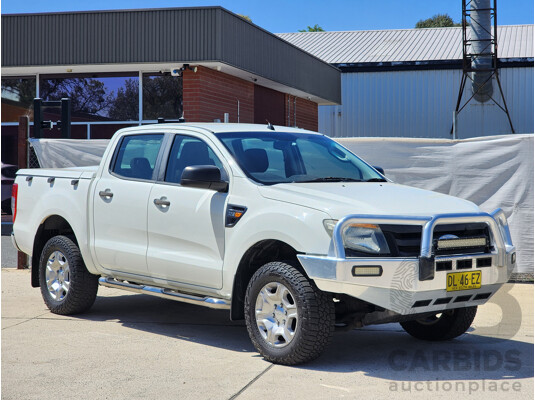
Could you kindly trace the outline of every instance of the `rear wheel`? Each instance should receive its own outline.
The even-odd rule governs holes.
[[[431,341],[440,341],[452,339],[461,335],[467,331],[471,325],[475,317],[477,310],[477,306],[471,306],[473,307],[459,308],[445,311],[439,314],[433,315],[423,319],[403,322],[400,323],[404,330],[411,335],[419,339]]]
[[[260,268],[252,277],[247,288],[245,303],[245,316],[247,328],[251,339],[256,349],[269,361],[280,364],[293,365],[310,361],[318,357],[330,342],[334,329],[334,305],[332,297],[320,290],[292,265],[282,262],[271,262]]]
[[[55,236],[46,243],[41,254],[39,269],[40,285],[42,296],[48,308],[54,313],[64,315],[76,314],[86,311],[91,307],[95,300],[98,288],[98,276],[88,273],[78,247],[71,239],[65,236]]]

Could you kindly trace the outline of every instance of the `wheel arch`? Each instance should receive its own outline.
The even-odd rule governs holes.
[[[59,235],[63,235],[72,239],[77,246],[79,246],[76,236],[72,227],[66,219],[59,215],[50,215],[42,221],[37,230],[33,243],[31,267],[31,283],[32,287],[39,287],[39,263],[42,251],[47,241],[53,237]]]
[[[269,262],[276,261],[285,261],[290,263],[306,276],[306,273],[297,259],[299,252],[290,245],[282,241],[273,239],[267,239],[257,242],[246,250],[241,259],[234,277],[232,293],[231,310],[231,320],[240,320],[244,319],[244,302],[247,286],[251,278],[258,269],[263,265]]]

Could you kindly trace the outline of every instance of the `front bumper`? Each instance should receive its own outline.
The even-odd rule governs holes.
[[[513,254],[515,250],[504,213],[499,209],[492,213],[458,214],[447,214],[425,217],[410,217],[363,215],[350,215],[339,221],[334,229],[329,254],[324,256],[306,254],[298,255],[299,260],[308,275],[322,291],[346,294],[403,315],[422,313],[483,304],[509,279],[515,265]],[[346,258],[341,234],[345,226],[350,223],[395,224],[422,225],[421,253],[419,258]],[[433,251],[433,231],[436,225],[445,224],[483,222],[488,225],[493,249],[488,254],[443,256],[434,256]],[[447,273],[468,271],[481,270],[481,288],[450,292],[446,291]],[[355,276],[354,267],[380,267],[381,276]],[[452,261],[452,271],[437,271],[436,264],[445,261]],[[471,259],[473,268],[457,270],[457,262]],[[477,259],[484,259],[486,263],[478,263]]]

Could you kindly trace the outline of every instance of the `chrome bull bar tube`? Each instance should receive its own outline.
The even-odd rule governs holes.
[[[355,223],[395,224],[418,225],[422,226],[421,247],[419,261],[419,280],[422,281],[434,279],[434,275],[433,234],[435,226],[446,223],[450,224],[463,223],[486,223],[490,229],[492,241],[498,256],[499,266],[506,266],[506,245],[513,246],[508,225],[504,212],[500,209],[497,209],[490,214],[482,212],[478,213],[441,214],[427,217],[371,215],[349,215],[340,220],[334,228],[331,245],[328,255],[329,258],[342,260],[346,258],[342,235],[343,230],[348,224]]]

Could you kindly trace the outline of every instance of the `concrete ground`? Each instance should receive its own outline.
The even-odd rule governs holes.
[[[229,322],[227,313],[152,297],[101,287],[97,301],[90,312],[80,316],[66,317],[51,314],[42,301],[39,289],[30,288],[30,271],[2,268],[2,367],[2,399],[41,399],[45,398],[106,399],[158,398],[167,399],[258,399],[267,396],[271,399],[382,398],[448,398],[469,396],[474,399],[533,398],[533,284],[508,284],[487,304],[481,307],[469,333],[456,340],[440,343],[421,342],[404,333],[396,323],[335,334],[332,344],[318,360],[303,366],[288,367],[269,364],[257,354],[250,342],[244,324]]]
[[[17,251],[12,244],[10,236],[1,236],[1,245],[2,249],[1,254],[1,268],[17,268]]]

